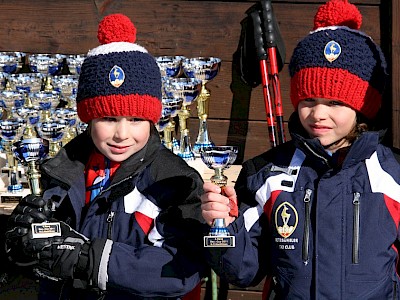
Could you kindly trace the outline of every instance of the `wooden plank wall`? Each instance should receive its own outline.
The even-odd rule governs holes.
[[[29,0],[0,0],[0,51],[20,51],[28,53],[45,53],[84,54],[90,49],[98,45],[96,35],[98,22],[107,14],[120,12],[126,14],[132,19],[137,28],[137,43],[147,48],[154,56],[171,55],[182,55],[187,57],[214,56],[222,59],[221,69],[216,78],[207,84],[211,94],[208,120],[210,136],[216,144],[239,145],[241,150],[237,163],[261,153],[270,147],[268,137],[262,91],[260,86],[253,89],[243,83],[236,72],[237,62],[235,55],[241,32],[241,22],[255,1],[145,0],[71,0],[65,1]],[[399,88],[400,28],[398,18],[400,14],[400,7],[398,0],[352,0],[358,6],[363,16],[362,30],[372,36],[374,40],[381,44],[388,60],[393,79],[384,103],[384,115],[380,122],[391,129],[389,141],[400,148],[399,126],[400,114]],[[280,74],[285,123],[293,110],[289,98],[289,83],[287,65],[294,47],[312,28],[314,15],[319,5],[325,2],[316,0],[273,0],[272,3],[286,47],[286,65]],[[196,106],[192,104],[192,116],[189,126],[193,142],[197,134],[198,120],[196,116]],[[243,292],[231,286],[230,299],[243,299]],[[260,299],[259,286],[253,296],[247,294],[246,299]]]
[[[34,0],[36,1],[15,0],[11,1],[0,1],[0,20],[2,28],[0,32],[0,51],[22,51],[28,53],[85,53],[90,49],[98,45],[96,34],[98,23],[104,15],[117,12],[125,13],[133,20],[137,28],[137,42],[148,49],[154,56],[169,55],[183,55],[187,57],[206,56],[214,56],[222,59],[221,70],[217,77],[206,85],[211,92],[209,114],[209,129],[211,137],[216,144],[236,144],[242,148],[237,163],[262,152],[269,147],[265,113],[261,87],[252,89],[241,81],[236,72],[237,62],[234,56],[239,41],[241,29],[241,20],[246,16],[245,11],[255,3],[254,1],[190,1],[168,0],[114,0],[94,1],[80,0],[58,1]],[[313,17],[319,5],[325,1],[314,0],[302,1],[272,0],[273,6],[286,46],[286,64],[296,43],[311,30]],[[354,0],[363,15],[363,24],[362,29],[380,43],[382,30],[380,25],[381,16],[382,10],[389,5],[390,1],[373,0]],[[284,113],[286,121],[293,110],[289,100],[287,65],[280,74]],[[192,117],[189,125],[193,142],[197,134],[196,103],[191,105]],[[389,45],[385,49],[388,56],[391,50]],[[394,0],[393,6],[399,5]],[[389,36],[386,43],[390,43]]]

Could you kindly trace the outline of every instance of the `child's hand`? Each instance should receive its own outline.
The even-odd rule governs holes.
[[[202,207],[202,215],[206,222],[211,225],[214,219],[225,219],[226,226],[234,221],[238,214],[236,192],[233,187],[229,186],[223,187],[223,193],[221,188],[214,184],[209,182],[205,182],[203,186],[205,193],[201,197]]]

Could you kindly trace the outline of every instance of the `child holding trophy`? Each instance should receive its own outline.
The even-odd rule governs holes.
[[[379,110],[387,78],[386,63],[380,47],[367,35],[359,30],[362,18],[358,9],[347,1],[331,0],[320,7],[314,19],[314,30],[298,43],[290,60],[289,69],[291,80],[291,100],[295,110],[289,121],[291,140],[245,162],[234,188],[226,187],[222,196],[219,188],[209,182],[204,184],[205,193],[202,197],[202,215],[209,225],[215,218],[225,218],[228,230],[236,239],[236,247],[223,249],[208,248],[212,268],[224,279],[238,286],[257,285],[266,275],[263,296],[266,300],[273,291],[277,299],[400,299],[400,280],[397,274],[400,212],[400,167],[392,150],[381,144],[382,132],[372,131],[370,127]],[[231,208],[228,203],[237,200],[240,209],[238,218],[229,215]]]
[[[114,14],[105,17],[99,24],[98,37],[101,45],[89,51],[81,69],[77,95],[77,111],[80,119],[89,124],[87,131],[79,135],[63,147],[55,157],[41,164],[42,196],[31,195],[23,199],[12,214],[6,235],[8,255],[17,263],[32,265],[35,273],[40,277],[39,299],[96,299],[100,296],[110,299],[195,299],[193,290],[199,291],[199,283],[208,265],[201,259],[202,222],[200,204],[203,182],[199,173],[180,158],[161,145],[160,138],[155,126],[161,115],[161,77],[159,68],[154,58],[142,47],[135,43],[137,30],[127,16],[120,14]]]

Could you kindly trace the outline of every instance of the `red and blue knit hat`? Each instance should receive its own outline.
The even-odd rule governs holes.
[[[80,120],[86,123],[93,119],[108,116],[132,116],[145,119],[157,123],[161,115],[162,106],[161,101],[161,76],[159,68],[154,57],[149,54],[145,48],[136,44],[136,28],[129,18],[122,14],[107,15],[99,24],[97,37],[101,45],[89,51],[82,65],[79,80],[77,95],[77,110]]]
[[[362,22],[362,16],[358,9],[346,0],[331,0],[319,8],[314,19],[314,29],[311,33],[298,43],[291,58],[289,69],[291,79],[290,94],[292,103],[296,110],[300,101],[309,98],[320,98],[333,99],[341,101],[370,119],[375,117],[381,105],[383,93],[388,76],[386,69],[386,62],[381,49],[369,36],[359,30]]]

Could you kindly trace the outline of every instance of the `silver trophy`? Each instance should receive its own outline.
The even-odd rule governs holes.
[[[18,141],[22,135],[24,125],[24,121],[19,118],[10,117],[0,122],[0,135],[2,139],[2,147],[5,152],[7,160],[8,172],[8,182],[7,191],[12,194],[17,194],[23,190],[23,186],[21,182],[19,173],[18,168],[18,163],[15,158],[12,146],[14,142]],[[18,197],[17,195],[7,196],[1,195],[1,202],[18,202],[22,197]]]
[[[201,90],[201,80],[193,78],[171,78],[165,86],[167,95],[170,97],[181,100],[181,108],[177,112],[179,120],[180,140],[179,145],[179,149],[177,155],[181,157],[185,160],[194,160],[195,157],[190,140],[190,134],[189,129],[187,125],[187,119],[190,118],[190,110],[189,106],[195,101],[199,94]]]
[[[66,120],[55,117],[51,117],[44,120],[41,120],[37,123],[36,128],[40,137],[44,139],[49,141],[49,151],[48,156],[53,157],[57,154],[60,149],[62,145],[61,144],[65,133],[68,129],[70,123]]]
[[[204,147],[213,146],[214,144],[209,135],[207,123],[208,114],[209,110],[208,110],[210,95],[210,91],[206,87],[207,82],[215,78],[219,71],[221,62],[221,59],[214,57],[197,57],[195,58],[189,58],[182,61],[182,67],[184,72],[187,77],[200,79],[202,82],[202,87],[201,92],[197,100],[197,110],[200,123],[198,135],[193,149],[195,153],[199,153],[200,149]]]
[[[18,160],[27,167],[27,177],[29,186],[32,194],[40,196],[43,192],[40,183],[40,173],[38,168],[38,164],[47,156],[49,150],[49,146],[48,141],[43,139],[34,137],[35,138],[28,138],[14,143],[14,152]]]
[[[29,93],[32,92],[37,92],[41,90],[43,82],[44,76],[40,73],[21,73],[17,74],[10,74],[8,77],[8,82],[13,90],[21,91],[22,90]]]
[[[22,61],[23,53],[19,52],[0,52],[0,71],[10,74],[15,73],[20,69],[22,65]]]
[[[170,78],[179,77],[181,73],[181,66],[182,60],[186,57],[182,56],[158,56],[157,58],[156,56],[156,61],[160,69],[161,75],[162,77],[166,77]]]
[[[182,99],[179,99],[163,97],[162,99],[163,111],[163,117],[165,114],[166,118],[165,119],[161,118],[160,120],[163,125],[163,137],[162,142],[164,146],[173,152],[177,144],[174,135],[175,128],[175,124],[174,117],[176,116],[182,102]]]
[[[66,58],[66,62],[70,72],[73,75],[79,75],[81,70],[81,67],[85,58],[86,58],[86,55],[80,54],[74,54],[72,55],[67,55]]]
[[[222,191],[227,184],[228,177],[224,175],[223,171],[231,166],[236,159],[238,151],[238,147],[232,146],[211,146],[209,147],[203,147],[200,151],[201,159],[207,166],[209,168],[214,170],[214,174],[209,180],[220,187]],[[212,225],[208,236],[204,236],[204,247],[235,247],[235,237],[231,235],[226,227],[224,219],[215,219]]]
[[[53,87],[54,90],[60,93],[60,99],[66,103],[65,107],[72,108],[76,106],[76,105],[75,101],[77,92],[79,75],[54,75],[56,76],[52,76],[52,80],[51,83]]]
[[[40,73],[44,75],[55,75],[61,71],[63,63],[63,59],[65,58],[65,55],[59,54],[30,54],[28,57],[28,64],[32,72],[36,73]]]
[[[29,186],[31,193],[38,196],[42,196],[43,192],[40,180],[41,175],[39,169],[39,163],[46,158],[49,150],[48,141],[40,138],[31,138],[29,139],[25,139],[14,144],[15,153],[17,157],[23,164],[27,165],[27,174]],[[50,222],[46,221],[42,223],[32,223],[31,225],[33,238],[45,238],[62,235],[61,234],[60,222]]]

